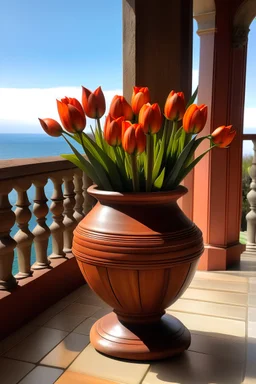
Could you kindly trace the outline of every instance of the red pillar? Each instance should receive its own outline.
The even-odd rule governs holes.
[[[239,242],[241,214],[241,185],[242,163],[242,143],[246,58],[246,46],[235,48],[232,40],[233,24],[233,18],[239,2],[216,0],[216,18],[215,23],[216,29],[199,30],[200,40],[200,63],[198,104],[205,103],[209,108],[209,115],[206,127],[202,133],[206,136],[219,126],[232,124],[237,132],[236,138],[229,149],[213,149],[197,166],[194,173],[194,213],[193,217],[196,224],[202,229],[205,243],[205,250],[199,265],[199,269],[206,270],[224,270],[230,265],[240,260],[240,255],[244,248]],[[204,143],[206,148],[200,147],[200,153],[206,149],[208,143]]]

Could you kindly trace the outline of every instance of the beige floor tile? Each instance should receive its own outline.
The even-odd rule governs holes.
[[[202,279],[193,279],[190,285],[191,288],[204,289],[210,290],[225,291],[233,292],[246,293],[248,292],[248,284],[247,282],[227,281],[220,280]]]
[[[0,358],[0,383],[3,384],[16,384],[20,380],[29,372],[36,366],[34,365],[29,363],[18,361],[13,360],[5,358]]]
[[[43,325],[53,317],[60,312],[70,304],[69,301],[62,299],[62,300],[58,302],[49,308],[34,319],[29,323],[32,325],[36,325],[41,326]]]
[[[252,281],[252,279],[250,279],[249,286],[249,291],[255,293],[256,293],[256,281]]]
[[[87,336],[74,333],[71,333],[46,356],[39,364],[61,368],[67,368],[68,366],[89,343],[89,337]]]
[[[94,318],[98,319],[102,317],[111,312],[112,312],[112,308],[105,308],[101,309],[94,313],[93,316]]]
[[[61,312],[65,314],[78,315],[83,315],[87,317],[89,317],[93,315],[96,312],[101,309],[100,307],[91,305],[86,305],[78,303],[72,303],[66,308]]]
[[[211,383],[220,384],[241,384],[243,372],[243,365],[241,364],[218,358],[209,355],[191,352],[187,352],[176,358],[152,364],[150,370],[145,377],[143,384],[207,384]]]
[[[256,322],[256,308],[253,308],[249,307],[248,310],[248,320],[251,321]]]
[[[248,324],[248,336],[249,338],[253,338],[256,339],[256,322],[253,322],[249,321]]]
[[[239,282],[242,282],[247,283],[248,280],[247,277],[239,276],[231,274],[230,275],[230,271],[218,271],[214,272],[206,271],[196,271],[195,277],[193,278],[197,279],[216,280]]]
[[[182,322],[189,330],[195,332],[193,333],[200,332],[209,332],[213,334],[222,334],[232,336],[241,337],[245,337],[245,322],[241,321],[234,320],[214,317],[186,313],[180,312],[172,312],[174,313],[168,311],[168,313],[172,314]]]
[[[86,315],[72,314],[67,314],[63,312],[61,312],[55,316],[45,324],[45,328],[46,327],[67,331],[71,331],[76,327],[84,320],[85,320],[87,316]]]
[[[110,358],[103,355],[95,351],[95,349],[90,345],[84,349],[84,350],[71,365],[68,369],[68,371],[82,373],[91,376],[99,377],[107,380],[114,381],[125,384],[139,384],[143,378],[149,368],[149,364],[143,363],[135,363],[122,361]]]
[[[55,383],[58,378],[63,372],[63,370],[54,368],[38,366],[25,377],[19,384],[51,384]]]
[[[116,382],[114,382],[107,380],[99,378],[93,376],[89,376],[81,373],[75,372],[66,371],[57,381],[56,384],[116,384]]]
[[[189,299],[191,299],[201,301],[207,301],[232,305],[246,306],[247,304],[247,294],[241,293],[236,293],[217,291],[204,290],[202,289],[188,288],[183,295],[182,298]],[[256,302],[256,297],[255,300]]]
[[[251,307],[256,307],[256,292],[255,294],[253,293],[249,293],[248,298],[248,305]]]
[[[69,302],[69,304],[73,303],[75,301],[82,295],[88,291],[88,288],[91,291],[87,284],[85,284],[83,285],[71,293],[69,295],[65,296],[64,300]]]
[[[23,341],[18,344],[5,354],[7,355],[5,356],[19,360],[35,363],[39,361],[57,345],[68,333],[64,331],[61,331],[56,329],[46,328],[43,327],[29,336]]]
[[[246,345],[245,338],[235,337],[234,336],[230,337],[226,335],[223,337],[216,335],[210,337],[211,333],[203,333],[199,334],[195,333],[191,333],[191,344],[189,350],[192,351],[211,355],[231,360],[243,362],[245,361],[246,353]]]
[[[194,300],[180,299],[169,308],[170,310],[174,311],[178,311],[192,313],[202,314],[211,316],[228,318],[240,320],[245,320],[247,315],[247,307],[234,306],[223,304],[208,302],[202,302]]]
[[[84,321],[76,328],[75,328],[73,332],[80,334],[87,335],[89,335],[92,325],[97,321],[97,318],[91,317]]]
[[[27,324],[13,333],[8,337],[0,342],[0,355],[7,352],[9,350],[18,343],[26,338],[26,337],[34,332],[40,328],[37,325]]]

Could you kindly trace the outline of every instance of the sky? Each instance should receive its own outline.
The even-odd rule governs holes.
[[[0,12],[1,16],[0,33],[0,132],[42,133],[37,118],[51,117],[57,119],[56,98],[60,98],[66,95],[81,99],[81,84],[94,91],[100,84],[106,93],[107,105],[114,94],[122,92],[122,0],[77,0],[73,3],[65,0],[9,0],[0,2]],[[245,111],[245,132],[256,132],[256,100],[255,96],[256,82],[255,70],[256,58],[256,21],[252,23],[249,41]],[[195,32],[197,27],[194,21],[194,38],[193,87],[197,85],[199,58],[199,38]]]

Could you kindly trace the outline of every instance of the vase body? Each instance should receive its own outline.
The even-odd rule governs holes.
[[[111,356],[135,360],[145,360],[160,359],[180,353],[190,346],[190,334],[180,321],[165,313],[165,309],[177,300],[187,288],[194,276],[199,258],[203,251],[203,243],[201,231],[187,218],[177,204],[177,200],[188,191],[181,186],[174,191],[150,193],[131,193],[125,194],[97,190],[97,186],[92,186],[87,191],[98,200],[96,205],[78,225],[74,232],[73,251],[82,272],[89,286],[113,309],[113,313],[105,316],[95,323],[90,334],[91,342],[97,350]]]

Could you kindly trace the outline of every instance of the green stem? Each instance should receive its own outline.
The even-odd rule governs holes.
[[[152,184],[152,180],[153,162],[154,156],[153,137],[149,134],[147,134],[146,137],[146,146],[147,162],[147,166],[146,185],[146,192],[150,192],[151,190]]]
[[[137,165],[137,161],[136,154],[132,154],[131,153],[130,158],[132,173],[132,178],[133,188],[134,192],[138,192],[139,190],[139,181]]]
[[[62,136],[65,138],[63,134],[64,133],[65,134],[73,139],[73,136],[69,133],[63,130],[62,133],[63,131]]]
[[[98,118],[96,118],[97,122],[97,126],[99,135],[102,148],[104,151],[104,145],[102,132],[101,128],[100,119]]]
[[[178,123],[177,121],[173,121],[173,126],[171,136],[171,150],[172,154],[174,150],[174,144],[175,136],[177,131]]]
[[[80,138],[83,149],[86,155],[86,150],[83,139],[83,133],[82,132],[78,132],[78,134]]]

